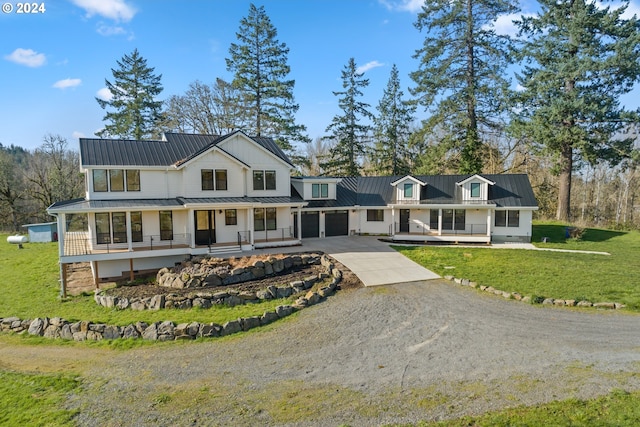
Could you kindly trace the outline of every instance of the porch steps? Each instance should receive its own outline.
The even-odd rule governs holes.
[[[209,254],[212,255],[222,255],[237,252],[242,252],[241,246],[239,245],[233,245],[229,246],[209,247]]]

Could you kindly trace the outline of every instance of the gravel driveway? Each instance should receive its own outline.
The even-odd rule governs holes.
[[[426,281],[345,291],[288,319],[252,333],[200,343],[160,344],[120,353],[110,352],[85,373],[88,383],[85,393],[72,403],[81,409],[80,425],[95,426],[168,425],[336,425],[367,426],[441,419],[506,407],[574,397],[585,398],[606,393],[615,388],[640,389],[640,316],[626,314],[534,306],[505,300],[440,280]]]

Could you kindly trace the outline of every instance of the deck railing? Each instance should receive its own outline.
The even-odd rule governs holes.
[[[85,232],[70,232],[65,234],[64,245],[64,252],[65,256],[85,255],[100,253],[108,253],[128,251],[129,247],[126,237],[118,235],[116,240],[107,235],[102,235],[97,238],[89,238]],[[145,235],[137,236],[134,232],[132,236],[131,249],[135,251],[148,250],[157,250],[189,247],[191,240],[191,234],[164,233],[161,235]]]
[[[396,234],[423,235],[438,235],[438,231],[437,227],[431,229],[428,224],[413,222],[397,222],[392,226]],[[487,226],[486,222],[481,224],[465,224],[464,228],[454,229],[453,225],[444,224],[440,234],[445,235],[487,235]]]

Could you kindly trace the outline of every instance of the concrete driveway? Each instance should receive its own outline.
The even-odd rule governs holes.
[[[345,237],[309,238],[303,240],[302,250],[307,251],[319,250],[327,253],[343,264],[355,274],[367,286],[385,285],[436,279],[440,276],[410,260],[394,250],[386,243],[379,241],[377,237],[367,236],[343,236]],[[300,251],[301,246],[291,248],[277,248],[285,251]],[[264,251],[275,251],[273,249]]]

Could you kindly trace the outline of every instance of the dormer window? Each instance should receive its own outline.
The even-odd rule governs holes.
[[[481,194],[481,184],[477,182],[472,182],[470,185],[470,196],[473,198],[479,198]]]
[[[312,184],[312,198],[328,198],[328,184],[324,183],[320,184],[321,183],[316,183]]]
[[[413,198],[413,184],[411,183],[405,183],[404,186],[404,197],[405,199],[409,199]]]

